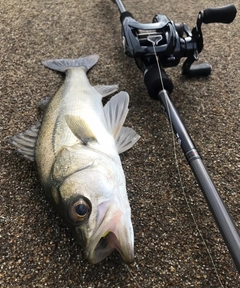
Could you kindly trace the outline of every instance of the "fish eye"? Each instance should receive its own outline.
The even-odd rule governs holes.
[[[82,198],[72,204],[69,208],[69,215],[71,219],[75,222],[80,222],[84,220],[90,214],[91,208],[89,204],[85,199]]]

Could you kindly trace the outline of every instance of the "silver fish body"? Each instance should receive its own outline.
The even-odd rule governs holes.
[[[44,65],[51,69],[66,72],[66,78],[63,85],[52,99],[48,103],[41,123],[12,138],[12,143],[18,147],[20,153],[27,157],[36,161],[40,182],[47,197],[53,204],[72,230],[78,242],[82,245],[88,260],[92,263],[98,263],[110,254],[115,249],[120,253],[125,262],[132,262],[134,258],[134,236],[131,218],[131,211],[126,190],[125,178],[119,155],[134,145],[139,138],[133,129],[124,127],[123,126],[128,110],[129,95],[125,92],[121,92],[112,97],[103,108],[102,97],[109,95],[117,90],[117,85],[107,86],[91,86],[87,77],[86,73],[98,60],[97,54],[74,60],[62,59],[43,61]]]

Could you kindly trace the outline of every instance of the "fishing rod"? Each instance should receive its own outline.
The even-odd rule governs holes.
[[[138,67],[144,74],[144,81],[150,97],[161,102],[168,119],[172,127],[178,141],[201,189],[224,240],[227,246],[238,271],[240,274],[240,235],[217,189],[202,160],[169,95],[173,90],[173,85],[165,71],[164,68],[177,66],[183,57],[186,59],[182,67],[182,74],[190,77],[199,76],[206,76],[210,75],[212,68],[209,63],[194,64],[203,48],[203,36],[201,28],[202,23],[231,23],[234,19],[237,12],[236,7],[232,4],[223,7],[215,8],[209,8],[199,12],[197,19],[196,25],[191,31],[185,23],[175,23],[163,14],[158,14],[154,16],[152,23],[143,24],[137,21],[130,12],[126,10],[121,0],[112,0],[118,7],[120,14],[120,19],[122,26],[122,32],[124,51],[126,55],[134,59]]]

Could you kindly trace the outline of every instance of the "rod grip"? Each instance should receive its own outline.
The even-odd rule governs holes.
[[[236,16],[237,10],[234,4],[231,4],[226,6],[215,8],[208,8],[203,11],[202,14],[203,15],[202,22],[206,24],[211,23],[224,23],[228,24],[232,22]]]

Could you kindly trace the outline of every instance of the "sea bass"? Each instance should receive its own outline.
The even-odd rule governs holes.
[[[97,54],[73,60],[67,59],[59,59],[43,61],[43,65],[51,69],[67,73],[64,83],[57,93],[44,106],[43,120],[28,130],[13,137],[11,141],[25,157],[35,161],[41,184],[47,197],[56,208],[60,215],[64,218],[77,240],[82,246],[86,256],[90,263],[97,263],[104,259],[115,249],[119,252],[125,262],[132,262],[134,258],[134,236],[131,218],[131,211],[126,190],[125,178],[119,154],[131,148],[137,141],[139,137],[134,130],[123,126],[128,111],[129,95],[125,92],[121,92],[112,97],[103,108],[102,97],[110,95],[118,89],[117,85],[101,86],[91,86],[86,74],[88,70],[94,66],[98,60]]]

